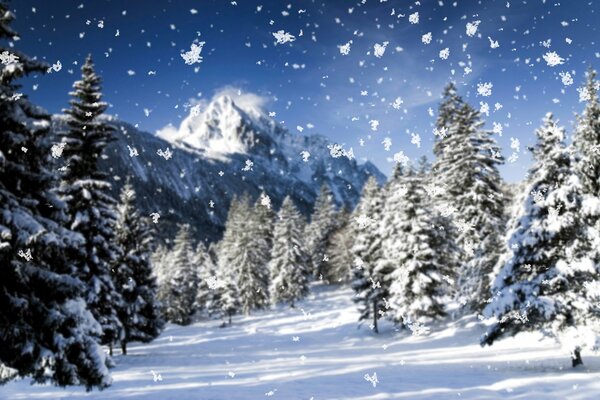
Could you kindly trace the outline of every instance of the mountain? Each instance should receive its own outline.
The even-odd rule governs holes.
[[[278,208],[286,195],[290,195],[301,211],[306,215],[310,213],[321,184],[326,183],[332,188],[337,205],[352,208],[357,202],[363,186],[369,176],[373,175],[382,183],[386,178],[372,163],[358,164],[322,135],[293,135],[259,108],[238,106],[231,97],[224,95],[213,99],[202,111],[193,107],[189,116],[184,119],[178,129],[171,127],[154,135],[139,130],[126,122],[108,117],[117,130],[115,134],[117,140],[108,145],[100,167],[111,175],[115,196],[128,175],[138,194],[137,201],[143,214],[158,213],[160,217],[157,227],[159,235],[166,239],[174,235],[177,223],[190,223],[199,239],[211,241],[220,238],[232,197],[247,192],[255,199],[264,191],[271,199],[273,207]],[[55,132],[66,129],[64,117],[57,116],[52,120]]]

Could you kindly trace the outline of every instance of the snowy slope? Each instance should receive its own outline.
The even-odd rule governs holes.
[[[246,192],[256,199],[263,190],[270,196],[274,206],[278,208],[286,195],[290,195],[300,210],[306,215],[310,213],[322,182],[331,187],[338,205],[352,207],[356,204],[363,186],[369,176],[375,175],[381,183],[386,179],[372,163],[359,164],[345,157],[332,157],[327,146],[331,144],[323,135],[293,135],[259,109],[239,108],[229,96],[220,96],[207,105],[199,115],[192,111],[178,129],[165,129],[157,136],[139,130],[123,121],[110,120],[117,129],[115,136],[117,140],[109,145],[101,167],[110,174],[116,195],[127,176],[131,176],[134,187],[138,193],[137,202],[144,215],[157,212],[162,216],[158,234],[164,237],[173,237],[177,223],[190,223],[198,239],[216,240],[221,233],[232,197]],[[65,129],[65,119],[58,116],[53,119],[54,131]],[[162,154],[168,150],[172,155],[168,160],[156,153],[160,150]],[[303,161],[301,151],[311,152],[308,162]],[[253,163],[249,168],[247,162]]]
[[[427,399],[595,399],[600,391],[600,357],[584,354],[585,369],[572,371],[569,356],[552,343],[531,333],[502,341],[493,347],[482,349],[477,342],[483,329],[467,320],[443,323],[426,336],[410,336],[409,332],[397,332],[389,325],[384,325],[378,337],[365,326],[358,329],[356,323],[357,313],[351,301],[352,291],[347,288],[313,286],[313,294],[295,309],[282,308],[245,317],[235,317],[232,328],[219,328],[219,321],[202,322],[186,327],[170,326],[156,341],[145,345],[132,345],[128,356],[115,356],[114,386],[102,392],[85,393],[84,389],[31,386],[25,380],[0,387],[0,399],[126,399],[177,400],[198,399],[207,400],[264,399]],[[379,382],[375,387],[364,378],[375,373]],[[161,375],[162,380],[154,382],[152,371]]]

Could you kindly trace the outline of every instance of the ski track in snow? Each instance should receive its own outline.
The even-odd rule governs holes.
[[[478,340],[484,329],[473,317],[431,325],[432,333],[426,336],[411,336],[409,331],[397,332],[391,324],[382,322],[379,336],[371,332],[367,323],[357,329],[357,312],[352,301],[352,291],[347,287],[325,287],[317,284],[312,286],[312,293],[294,309],[279,307],[271,311],[257,312],[249,317],[235,316],[232,327],[219,328],[220,322],[215,320],[201,322],[185,327],[169,325],[159,338],[148,344],[131,344],[129,355],[113,357],[117,365],[112,371],[114,382],[109,389],[87,393],[83,388],[61,388],[37,385],[31,386],[28,379],[0,386],[0,399],[149,399],[153,400],[220,399],[356,399],[588,399],[597,398],[600,388],[600,358],[589,352],[583,352],[584,368],[572,371],[568,354],[548,339],[541,339],[540,334],[524,334],[497,342],[493,347],[480,348]],[[365,379],[365,374],[377,373],[378,383],[375,387]],[[161,374],[162,380],[153,381],[155,374]]]

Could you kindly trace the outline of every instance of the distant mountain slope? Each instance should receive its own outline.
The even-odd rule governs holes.
[[[194,112],[183,121],[180,128],[164,131],[157,136],[139,130],[124,121],[110,120],[117,129],[116,136],[117,140],[109,145],[101,167],[113,177],[115,195],[127,176],[131,176],[133,185],[138,193],[138,204],[144,214],[160,213],[159,232],[164,238],[172,237],[177,223],[190,223],[200,239],[212,241],[220,237],[232,197],[246,192],[256,199],[263,190],[269,195],[275,208],[279,207],[284,197],[289,194],[303,213],[309,214],[320,186],[325,181],[335,194],[337,204],[353,208],[358,200],[362,187],[370,175],[375,175],[382,183],[385,177],[372,163],[359,164],[345,156],[332,157],[328,146],[332,144],[321,135],[293,135],[265,114],[257,111],[247,112],[238,107],[230,97],[223,96],[214,100],[200,113]],[[54,120],[55,131],[65,129],[64,118],[56,116]],[[305,151],[311,154],[305,163],[300,153]],[[159,151],[172,153],[169,159],[159,155]]]

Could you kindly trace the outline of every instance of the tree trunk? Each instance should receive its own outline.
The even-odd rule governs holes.
[[[109,343],[109,355],[112,356],[113,356],[113,347],[112,343]]]
[[[127,355],[127,342],[123,340],[121,343],[122,354],[125,355]]]
[[[378,331],[378,327],[377,323],[378,319],[377,310],[377,303],[375,300],[373,303],[373,326],[374,326],[373,330],[375,333],[379,333]]]
[[[231,326],[232,320],[232,314],[230,311],[228,314],[229,319],[228,320],[228,325]]]
[[[572,359],[572,367],[576,367],[579,365],[583,365],[583,363],[580,352],[581,352],[581,348],[577,347],[573,350]]]

